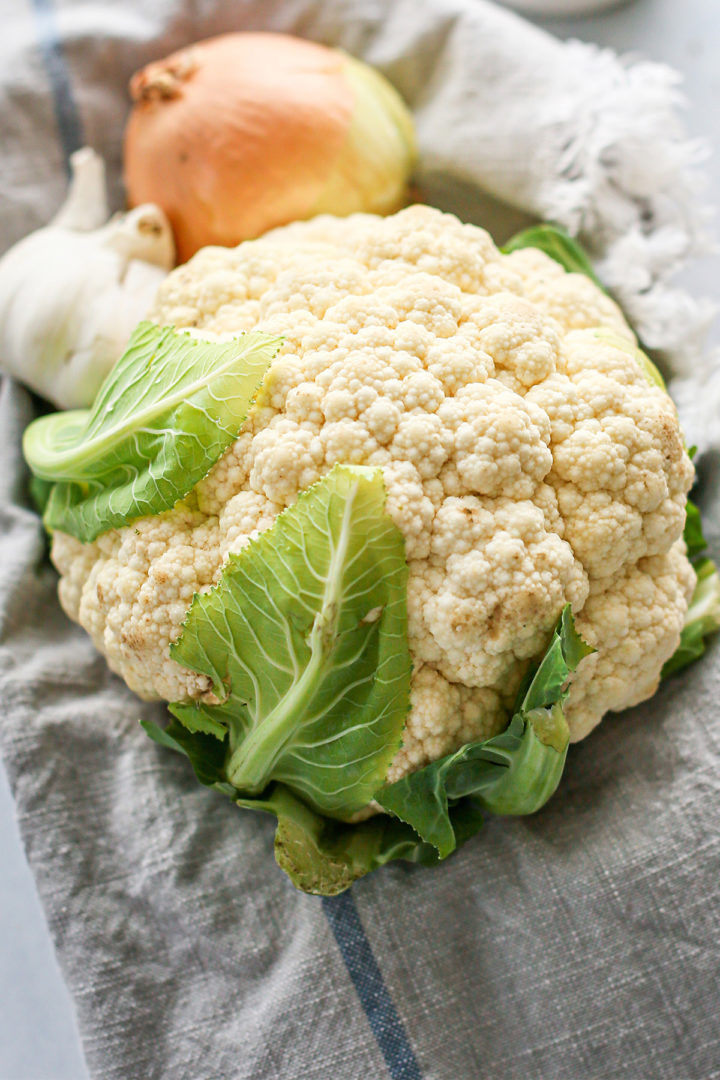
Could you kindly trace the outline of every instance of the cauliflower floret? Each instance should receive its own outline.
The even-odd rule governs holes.
[[[165,698],[172,700],[199,697],[210,689],[210,680],[175,663],[169,656],[168,645],[177,638],[194,593],[212,585],[221,571],[222,553],[218,544],[217,520],[182,509],[135,521],[131,526],[105,533],[91,545],[84,545],[63,533],[54,533],[53,558],[63,575],[58,589],[63,609],[86,629],[98,649],[105,654],[110,668],[122,676],[132,690],[145,699]],[[77,568],[83,567],[82,580],[77,577]],[[154,663],[148,680],[148,662]]]
[[[382,467],[389,513],[404,535],[409,566],[408,602],[409,640],[416,664],[403,745],[389,771],[393,780],[464,744],[502,730],[527,665],[542,652],[563,605],[571,604],[580,632],[598,651],[581,663],[566,708],[573,739],[584,737],[608,709],[621,709],[654,693],[662,665],[677,645],[694,578],[680,541],[692,467],[684,449],[673,404],[662,390],[650,384],[633,354],[634,338],[616,305],[583,275],[569,274],[538,250],[501,255],[486,232],[420,205],[388,218],[360,215],[295,223],[233,249],[207,248],[170,275],[160,290],[153,315],[157,321],[220,336],[256,328],[285,338],[235,443],[183,503],[168,512],[110,532],[85,545],[57,532],[53,547],[62,603],[133,689],[144,697],[183,701],[206,695],[209,682],[169,659],[168,644],[177,638],[192,596],[217,582],[225,559],[271,525],[279,512],[338,461]]]
[[[541,653],[562,606],[567,602],[580,611],[588,592],[587,577],[568,543],[548,528],[543,509],[527,499],[516,502],[505,497],[492,500],[465,496],[446,499],[433,521],[431,558],[422,565],[411,564],[408,598],[411,649],[419,659],[432,663],[449,681],[503,691],[512,698],[529,659]]]
[[[579,667],[572,684],[572,691],[565,710],[573,741],[584,738],[597,723],[599,715],[608,710],[616,711],[638,703],[653,695],[657,689],[662,666],[677,646],[686,609],[696,583],[695,572],[685,556],[685,545],[679,540],[666,553],[645,558],[625,568],[609,581],[604,577],[597,581],[576,621],[578,631],[596,650]]]
[[[469,687],[458,683],[451,683],[430,665],[422,665],[413,673],[411,685],[411,707],[403,738],[403,746],[393,761],[388,773],[388,781],[392,782],[444,755],[448,746],[459,747],[468,742],[482,740],[499,733],[507,724],[507,710],[500,695],[490,689]]]

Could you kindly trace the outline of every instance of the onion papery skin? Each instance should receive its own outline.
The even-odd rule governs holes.
[[[134,104],[126,127],[124,157],[125,182],[130,206],[150,201],[162,207],[171,222],[181,263],[206,245],[232,246],[282,224],[323,212],[342,215],[361,210],[377,213],[393,212],[403,203],[415,153],[412,121],[398,94],[380,74],[341,52],[287,35],[271,33],[232,33],[200,42],[144,68],[133,77],[130,86]]]

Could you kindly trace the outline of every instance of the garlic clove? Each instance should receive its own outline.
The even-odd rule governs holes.
[[[166,275],[159,267],[134,259],[129,261],[122,279],[89,297],[82,320],[76,328],[72,349],[66,353],[63,365],[56,370],[53,382],[52,400],[62,409],[85,407],[94,400],[102,383],[125,348],[132,330],[145,317],[160,284]]]
[[[105,163],[102,158],[89,147],[83,147],[70,156],[71,179],[66,199],[49,225],[80,231],[89,231],[100,227],[106,223],[109,216],[109,209],[107,204]]]
[[[107,373],[123,352],[133,329],[149,310],[158,287],[174,263],[174,243],[168,220],[159,208],[148,204],[107,220],[103,161],[86,147],[71,157],[73,174],[67,199],[51,224],[25,237],[0,259],[0,367],[62,409],[89,407]]]
[[[103,243],[126,258],[139,259],[168,271],[175,265],[175,245],[169,222],[161,209],[153,204],[144,204],[124,214],[117,215],[106,225]]]

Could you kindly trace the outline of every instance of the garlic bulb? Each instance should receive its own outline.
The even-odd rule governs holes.
[[[147,313],[158,286],[174,263],[174,242],[165,214],[155,205],[140,206],[126,214],[108,218],[104,163],[90,148],[83,148],[71,156],[72,177],[66,201],[50,224],[20,241],[0,259],[0,367],[61,409],[90,406],[105,376],[123,351],[132,330]]]

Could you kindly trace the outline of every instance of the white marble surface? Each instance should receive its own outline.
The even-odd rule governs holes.
[[[22,852],[5,777],[0,767],[0,1000],[0,1080],[84,1080],[87,1076],[80,1049],[72,1006],[57,967],[35,888]],[[719,0],[633,0],[628,6],[593,17],[536,20],[561,37],[571,36],[643,54],[670,63],[683,73],[689,104],[687,122],[692,133],[709,136],[716,147],[720,149],[720,10]],[[694,288],[720,300],[720,256],[711,256],[685,275]],[[708,199],[720,203],[720,159],[716,155],[707,165],[711,183]],[[720,341],[717,324],[713,336]]]

